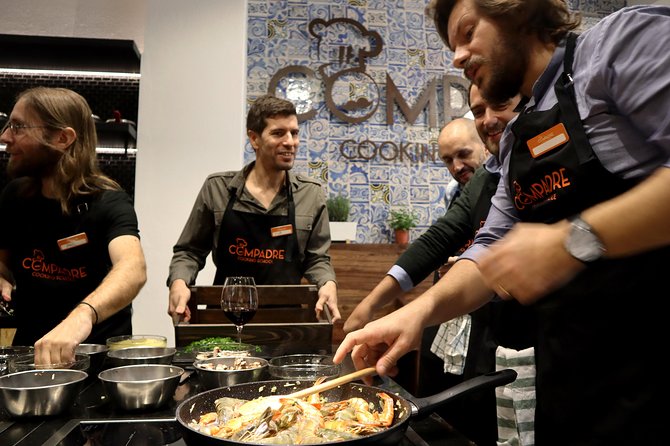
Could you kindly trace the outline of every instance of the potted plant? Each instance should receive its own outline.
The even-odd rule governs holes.
[[[328,198],[326,202],[328,212],[331,237],[331,241],[355,241],[356,237],[357,222],[348,222],[350,210],[350,202],[347,197],[340,195],[335,195]]]
[[[409,240],[410,229],[416,226],[418,222],[418,215],[414,213],[411,209],[399,208],[400,209],[391,210],[388,222],[390,226],[395,232],[395,241],[399,244],[407,244]]]

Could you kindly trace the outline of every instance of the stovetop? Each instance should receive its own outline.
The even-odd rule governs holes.
[[[105,398],[101,383],[96,379],[91,379],[78,398],[77,403],[64,417],[20,420],[0,419],[0,445],[31,446],[38,444],[45,446],[134,446],[187,446],[182,437],[181,427],[175,418],[176,408],[185,399],[202,391],[197,374],[192,374],[189,379],[178,387],[173,400],[164,408],[150,412],[135,413],[119,411]],[[471,444],[437,415],[433,414],[427,417],[411,419],[403,439],[397,446],[467,446]],[[381,380],[377,385],[406,398],[410,395],[395,382],[387,378]]]
[[[55,446],[78,446],[82,445],[99,446],[137,445],[148,446],[186,446],[178,423],[172,419],[163,421],[146,421],[142,422],[134,421],[94,422],[82,421],[72,426],[71,430],[63,437],[55,435],[45,443],[45,446],[51,444]]]
[[[182,437],[182,431],[177,421],[167,419],[163,420],[143,421],[121,420],[100,422],[82,421],[71,424],[69,431],[56,433],[45,442],[43,446],[79,446],[83,445],[94,446],[187,446]],[[445,433],[450,431],[451,427],[436,415],[432,415],[422,420],[411,422],[403,439],[397,446],[464,446],[468,443]]]

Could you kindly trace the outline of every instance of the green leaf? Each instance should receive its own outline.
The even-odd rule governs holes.
[[[340,195],[329,197],[326,202],[328,213],[329,221],[334,222],[344,222],[348,221],[350,209],[350,202],[348,198]]]
[[[240,343],[235,339],[228,337],[210,337],[208,338],[204,338],[200,340],[192,342],[184,348],[184,352],[191,352],[208,351],[213,350],[216,346],[222,350],[233,351],[251,350],[252,349],[258,352],[262,349],[258,346],[254,346],[249,344]]]
[[[404,208],[393,210],[390,211],[389,224],[392,229],[409,229],[415,227],[418,223],[418,216],[412,210]]]

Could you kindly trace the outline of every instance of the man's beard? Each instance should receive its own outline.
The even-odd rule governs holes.
[[[490,60],[495,60],[498,62],[490,62],[491,76],[488,83],[480,86],[480,90],[485,100],[491,103],[504,103],[519,93],[528,65],[528,53],[524,48],[520,37],[513,37],[508,33],[503,33],[500,37],[501,39],[500,44],[495,47],[493,51],[493,56]]]
[[[482,138],[485,146],[489,152],[489,153],[493,154],[497,156],[499,153],[499,139],[496,139],[496,141],[493,141],[488,134],[488,132],[494,132],[496,133],[503,132],[506,126],[502,122],[498,121],[497,122],[494,128],[487,128],[485,134]]]
[[[499,145],[496,143],[492,141],[487,138],[484,142],[485,146],[489,153],[496,155],[499,153]]]
[[[53,172],[63,153],[45,146],[41,146],[37,148],[28,156],[24,153],[19,160],[10,157],[7,167],[7,173],[12,178],[16,178],[26,176],[37,178],[45,176]]]

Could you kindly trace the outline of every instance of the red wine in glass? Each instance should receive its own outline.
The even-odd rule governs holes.
[[[252,319],[256,312],[256,310],[245,308],[235,308],[233,309],[224,309],[224,313],[228,319],[232,322],[237,326],[243,326]]]
[[[251,320],[255,314],[258,308],[258,295],[256,286],[253,277],[237,277],[227,277],[223,287],[221,299],[221,308],[228,319],[236,326],[238,337],[238,342],[241,343],[241,335],[243,326]]]

